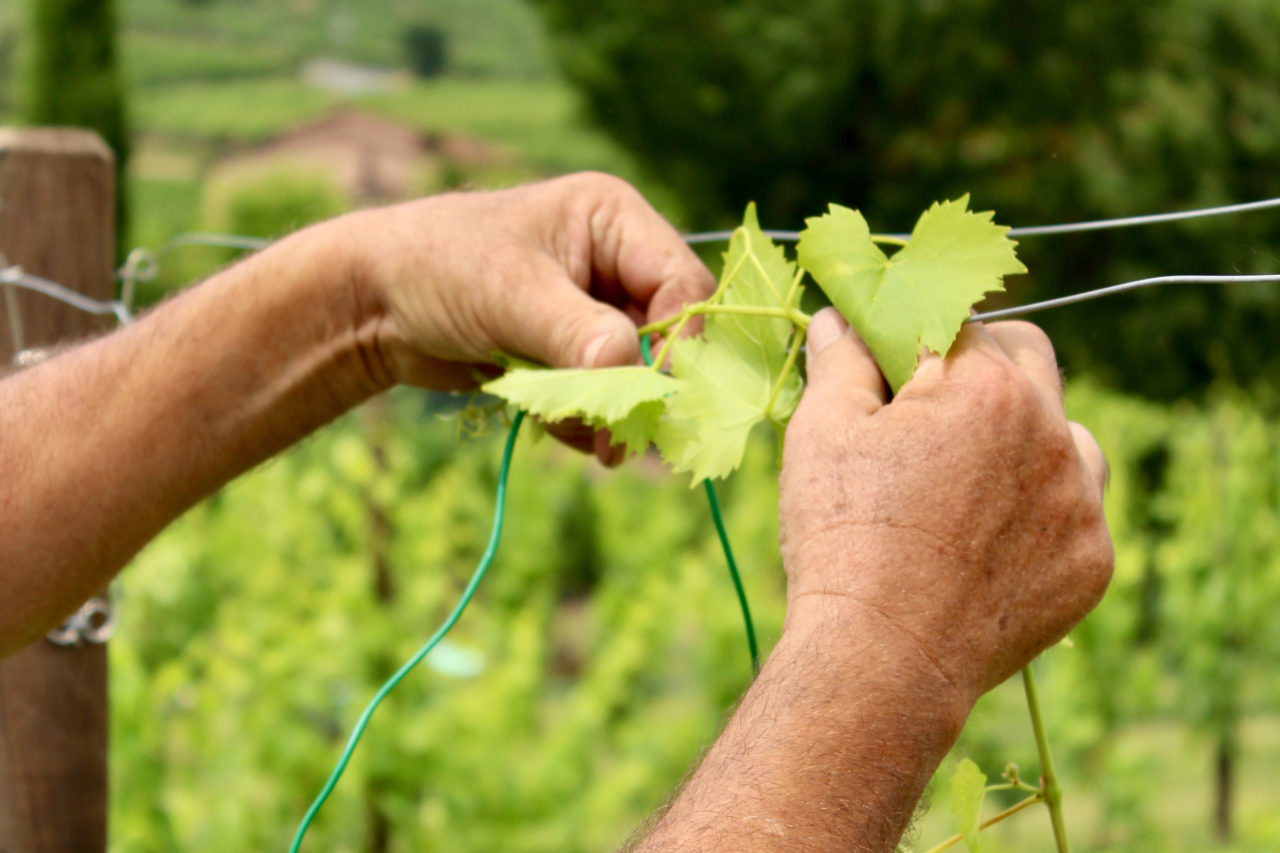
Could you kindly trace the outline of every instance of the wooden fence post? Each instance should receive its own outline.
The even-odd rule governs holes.
[[[42,639],[0,662],[0,853],[94,853],[106,850],[108,713],[106,647],[98,644],[62,647]],[[114,214],[113,153],[96,134],[76,129],[0,129],[0,251],[10,263],[96,299],[113,298]],[[38,347],[87,334],[110,325],[111,319],[90,316],[39,294],[18,291],[0,301],[0,365],[8,365],[17,346]],[[24,340],[12,340],[16,330]]]

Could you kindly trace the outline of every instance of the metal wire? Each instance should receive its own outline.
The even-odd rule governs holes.
[[[1264,275],[1174,275],[1145,278],[1038,302],[975,314],[968,319],[966,323],[1001,319],[1006,317],[1019,316],[1152,286],[1179,283],[1221,284],[1232,283],[1280,282],[1280,274]]]
[[[173,249],[189,246],[210,246],[251,250],[259,250],[269,245],[273,241],[269,239],[242,235],[228,234],[220,234],[208,232],[186,232],[173,237],[165,243],[156,254],[162,255]]]
[[[1040,236],[1123,228],[1171,222],[1175,221],[1255,211],[1280,207],[1280,197],[1258,201],[1208,207],[1179,211],[1068,223],[1014,227],[1007,233],[1012,237]],[[734,232],[730,230],[692,233],[685,236],[685,241],[690,244],[696,244],[728,240]],[[762,232],[771,239],[787,242],[797,241],[801,233],[797,231],[769,230]],[[909,234],[887,234],[879,235],[895,239],[909,239]]]
[[[11,266],[0,270],[0,283],[21,287],[47,296],[90,314],[99,315],[114,315],[122,326],[132,324],[133,318],[128,308],[122,301],[116,300],[103,301],[90,298],[49,280],[26,273],[20,266]]]
[[[1010,229],[1009,236],[1033,236],[1050,235],[1132,227],[1245,212],[1280,207],[1280,197],[1258,201],[1178,211],[1072,223],[1021,227]]]

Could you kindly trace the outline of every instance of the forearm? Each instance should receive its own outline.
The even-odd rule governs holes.
[[[970,705],[927,659],[889,643],[890,632],[869,612],[855,618],[843,603],[809,603],[803,616],[790,614],[786,632],[730,722],[674,804],[637,850],[772,851],[892,851],[904,830],[925,785],[958,734]]]
[[[5,544],[0,578],[5,604],[0,610],[0,654],[11,651],[58,620],[101,586],[147,541],[185,509],[229,480],[376,392],[382,383],[361,357],[361,338],[373,335],[341,266],[342,247],[334,244],[331,232],[304,231],[168,302],[131,327],[89,343],[0,382],[0,540]]]

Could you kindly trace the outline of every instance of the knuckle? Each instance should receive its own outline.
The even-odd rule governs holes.
[[[629,183],[613,175],[600,171],[589,170],[570,175],[568,181],[578,184],[584,189],[594,190],[604,194],[633,194],[638,193]]]
[[[1006,330],[1014,334],[1021,343],[1037,351],[1056,362],[1056,355],[1054,346],[1048,335],[1038,326],[1031,322],[1020,320],[1013,320],[992,324],[992,329],[997,332]]]

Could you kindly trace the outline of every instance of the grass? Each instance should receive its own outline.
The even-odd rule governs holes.
[[[383,67],[399,67],[404,61],[402,34],[407,24],[435,25],[446,33],[450,73],[473,77],[543,78],[550,73],[550,62],[536,13],[522,0],[434,0],[429,4],[392,0],[365,0],[357,5],[341,0],[296,0],[286,3],[261,3],[250,0],[217,0],[213,2],[182,2],[178,0],[121,0],[118,7],[126,42],[139,36],[205,43],[210,50],[265,52],[301,58],[324,56]],[[224,60],[208,52],[210,67],[222,66]]]
[[[468,176],[478,186],[500,186],[532,178],[586,170],[599,170],[617,174],[637,184],[662,212],[679,222],[681,209],[673,197],[647,182],[633,160],[601,132],[580,120],[574,94],[558,80],[445,79],[411,83],[400,91],[357,97],[332,95],[291,78],[258,78],[147,87],[134,97],[131,108],[136,132],[142,141],[132,171],[139,184],[172,182],[178,173],[198,183],[204,168],[228,149],[262,142],[290,127],[321,116],[340,106],[353,106],[402,122],[426,132],[459,133],[496,144],[512,154],[511,163]],[[175,217],[163,206],[152,214],[143,195],[136,198],[135,211],[141,222],[135,233],[150,240],[166,226],[148,224],[158,215],[166,223],[185,221],[184,229],[168,228],[165,238],[194,225],[190,217]]]

